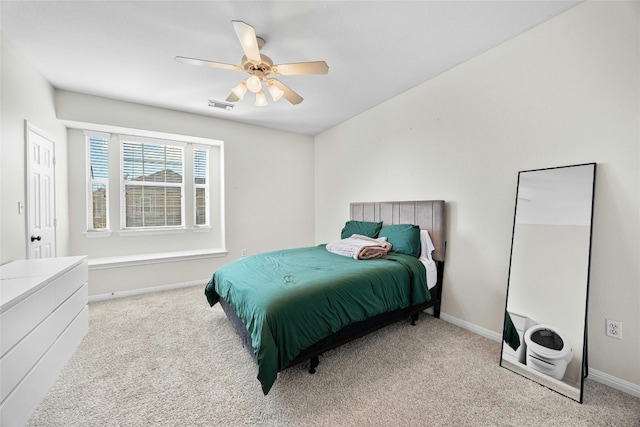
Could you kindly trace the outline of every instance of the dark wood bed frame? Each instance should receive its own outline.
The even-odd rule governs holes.
[[[441,200],[435,201],[376,202],[368,203],[351,203],[350,208],[350,218],[354,220],[383,222],[383,225],[402,224],[415,224],[424,230],[428,230],[435,248],[432,254],[437,266],[437,284],[430,290],[432,299],[428,302],[381,314],[357,323],[348,326],[305,349],[289,364],[287,368],[305,361],[310,360],[309,372],[314,374],[319,362],[319,356],[324,353],[346,343],[404,319],[410,319],[412,326],[418,320],[420,312],[433,307],[433,316],[439,318],[440,313],[446,245],[445,232],[445,202]],[[256,360],[250,334],[231,306],[221,298],[219,302],[251,356]]]

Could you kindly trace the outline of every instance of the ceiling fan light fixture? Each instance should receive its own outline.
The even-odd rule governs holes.
[[[246,85],[249,91],[256,93],[256,94],[262,90],[262,83],[261,79],[257,76],[253,75],[246,80]]]
[[[258,107],[266,106],[268,105],[265,94],[264,93],[261,89],[260,91],[256,93],[256,97],[255,106],[260,106]]]
[[[293,90],[279,80],[268,77],[272,74],[288,76],[289,75],[328,74],[329,66],[323,61],[300,62],[275,65],[271,59],[260,52],[265,43],[264,39],[256,36],[254,27],[244,22],[235,20],[232,23],[244,54],[241,61],[242,65],[237,65],[180,56],[173,58],[180,63],[236,71],[247,72],[250,76],[234,87],[226,99],[227,102],[233,103],[244,99],[248,90],[256,94],[256,106],[263,106],[268,105],[263,90],[263,83],[265,83],[274,103],[283,97],[292,105],[297,105],[304,101],[302,97]]]
[[[242,101],[248,89],[247,87],[246,80],[240,83],[232,89],[233,94],[235,94]]]
[[[268,89],[274,102],[276,102],[284,95],[284,91],[277,86],[275,84],[271,78],[269,81],[268,79]]]

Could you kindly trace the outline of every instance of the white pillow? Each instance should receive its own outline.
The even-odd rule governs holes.
[[[435,262],[432,258],[432,253],[435,249],[435,248],[429,234],[428,230],[421,230],[420,233],[421,247],[421,251],[419,259],[422,262],[426,269],[426,274],[428,290],[432,288],[436,285],[437,281],[437,267]]]
[[[435,249],[435,248],[429,234],[428,230],[420,230],[421,251],[420,258],[425,258],[428,260],[432,260],[432,253]]]

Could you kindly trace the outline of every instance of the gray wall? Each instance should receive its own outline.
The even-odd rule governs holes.
[[[517,171],[590,162],[598,162],[589,313],[589,363],[592,368],[640,386],[640,269],[639,148],[640,2],[587,2],[417,87],[315,137],[316,198],[316,243],[336,239],[348,213],[349,202],[430,199],[448,200],[448,240],[443,301],[443,313],[498,334],[502,331],[517,177]],[[623,341],[605,337],[606,318],[623,321]],[[376,173],[361,177],[361,164],[375,167]]]
[[[217,267],[241,256],[243,248],[250,254],[284,247],[307,246],[313,243],[313,141],[312,137],[185,113],[62,91],[56,91],[56,109],[58,117],[70,126],[117,132],[120,128],[135,129],[220,140],[224,142],[226,229],[226,248],[230,254],[224,257],[111,269],[90,270],[90,295],[94,295],[208,279]],[[84,176],[84,157],[75,154],[84,151],[84,139],[78,136],[78,130],[69,129],[69,176]],[[82,221],[73,221],[71,228],[71,252],[95,256],[96,246],[87,242]],[[83,189],[78,188],[71,193],[69,207],[72,216],[85,211],[85,199]],[[121,238],[115,234],[111,238],[99,239],[102,246],[117,246]],[[150,250],[141,245],[143,253]],[[137,237],[125,237],[129,241]]]
[[[57,222],[57,249],[59,254],[65,254],[69,252],[67,169],[67,149],[66,130],[63,124],[57,120],[54,105],[54,89],[23,57],[3,35],[1,43],[1,117],[0,166],[1,177],[0,232],[0,263],[26,258],[27,254],[26,212],[21,214],[18,209],[18,203],[26,204],[25,171],[25,120],[37,127],[55,142],[55,151],[57,162],[55,168],[55,181],[57,197],[56,214]]]

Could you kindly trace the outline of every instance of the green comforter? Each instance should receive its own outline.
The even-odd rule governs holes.
[[[328,252],[323,244],[316,247],[282,250],[239,259],[217,270],[204,290],[209,303],[213,306],[220,296],[233,307],[251,335],[258,366],[258,375],[264,394],[268,393],[279,373],[304,349],[347,325],[381,313],[429,301],[430,295],[426,283],[426,273],[423,264],[416,258],[406,255],[391,253],[377,260],[358,260]]]

